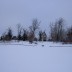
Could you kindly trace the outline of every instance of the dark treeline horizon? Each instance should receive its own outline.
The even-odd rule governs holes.
[[[8,41],[13,40],[13,39],[26,41],[27,40],[31,42],[35,40],[38,41],[36,40],[43,41],[49,41],[47,40],[52,41],[59,41],[60,42],[65,41],[72,42],[72,24],[70,27],[66,27],[66,23],[67,24],[64,19],[60,17],[61,18],[59,18],[54,22],[50,22],[50,24],[48,28],[46,29],[48,30],[45,30],[41,29],[41,25],[42,21],[40,21],[36,18],[35,17],[32,21],[32,23],[28,28],[24,28],[20,23],[16,25],[16,28],[14,29],[11,28],[11,26],[9,27],[8,28],[4,33],[2,33],[1,37],[0,35],[0,40],[7,40]],[[14,34],[14,30],[16,29],[18,31],[15,31],[16,33],[16,35]]]

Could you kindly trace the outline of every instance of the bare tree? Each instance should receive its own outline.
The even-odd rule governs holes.
[[[57,21],[56,21],[54,25],[52,23],[50,26],[51,30],[50,35],[52,40],[55,41],[63,41],[64,37],[64,22],[63,18],[61,18]]]
[[[12,33],[12,29],[10,28],[8,28],[7,32],[4,33],[1,37],[2,40],[4,41],[8,41],[12,40],[13,34]]]
[[[30,36],[32,36],[33,40],[32,38],[33,41],[35,37],[36,30],[39,29],[40,21],[39,23],[38,19],[33,19],[32,24],[29,28],[30,30]],[[31,34],[32,34],[33,35],[31,35]],[[30,38],[31,37],[29,37],[29,38]]]
[[[28,35],[28,39],[30,43],[33,43],[34,39],[34,37],[35,37],[33,32],[29,32]]]
[[[38,19],[33,19],[32,24],[29,28],[30,28],[30,32],[31,30],[35,35],[36,30],[39,28],[40,22],[39,23]]]
[[[72,43],[72,25],[69,29],[68,27],[67,33],[66,42]]]
[[[17,27],[18,31],[17,29],[18,33],[17,39],[20,40],[23,38],[21,37],[22,29],[21,24],[18,24]]]

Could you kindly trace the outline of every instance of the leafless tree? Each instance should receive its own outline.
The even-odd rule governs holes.
[[[30,30],[30,36],[32,36],[33,39],[30,40],[34,40],[35,36],[36,30],[39,29],[39,26],[41,22],[38,21],[38,19],[33,19],[32,24],[29,28]],[[30,38],[32,37],[28,37]],[[31,35],[31,34],[32,34],[33,35]]]
[[[67,33],[66,42],[71,43],[72,43],[72,25],[71,27],[67,29]]]
[[[17,24],[17,27],[18,31],[17,29],[18,33],[17,39],[20,40],[23,38],[21,37],[22,29],[21,24]]]
[[[51,30],[50,35],[52,40],[55,41],[62,41],[64,38],[64,22],[63,18],[60,18],[59,20],[54,23],[54,26],[52,23],[50,26]]]
[[[6,33],[5,31],[1,37],[2,40],[4,41],[8,41],[12,40],[13,35],[12,30],[11,28],[8,28]]]
[[[36,30],[39,29],[39,26],[41,22],[38,21],[38,19],[33,19],[32,24],[29,28],[30,28],[30,32],[31,30],[35,35]]]
[[[33,32],[29,32],[28,35],[28,39],[30,43],[33,43],[34,39],[34,37],[35,37]]]

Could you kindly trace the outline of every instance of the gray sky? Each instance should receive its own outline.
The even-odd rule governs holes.
[[[18,23],[22,23],[20,24],[25,28],[29,27],[31,24],[33,18],[38,18],[38,20],[42,21],[41,24],[41,28],[44,28],[42,29],[47,30],[50,23],[51,22],[53,22],[60,17],[63,17],[66,21],[66,26],[67,24],[70,25],[72,24],[72,0],[0,0],[0,34],[2,34],[7,28],[11,26],[13,29],[14,32],[16,30],[16,26]]]

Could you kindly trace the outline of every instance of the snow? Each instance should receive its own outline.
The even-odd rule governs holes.
[[[65,45],[67,44],[62,45],[61,43],[45,42],[38,42],[38,44],[34,44],[33,42],[33,44],[29,44],[29,42],[12,42],[8,43],[0,43],[0,72],[72,72],[72,46],[71,44]]]

